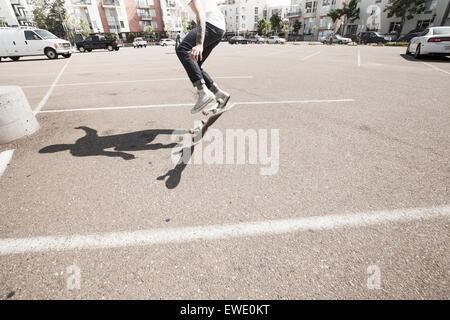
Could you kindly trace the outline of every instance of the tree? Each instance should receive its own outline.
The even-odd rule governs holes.
[[[67,32],[66,27],[64,23],[64,19],[66,14],[66,10],[64,6],[65,3],[64,0],[56,0],[50,5],[48,13],[45,20],[48,30],[60,38],[64,38],[67,36]]]
[[[336,28],[336,22],[339,21],[338,23],[342,23],[343,25],[342,31],[345,31],[345,28],[348,22],[348,21],[353,22],[359,19],[360,13],[360,9],[358,6],[358,4],[360,0],[350,0],[348,3],[344,3],[342,8],[334,9],[336,10],[332,10],[326,15],[331,18]],[[339,25],[338,29],[339,31],[340,27]]]
[[[289,20],[287,19],[283,19],[285,20],[282,20],[281,24],[281,28],[287,40],[289,28]]]
[[[398,38],[401,34],[406,20],[410,20],[414,18],[414,16],[422,13],[425,11],[428,0],[389,0],[389,1],[384,11],[388,13],[388,18],[392,18],[394,16],[401,19],[400,27],[397,31]]]
[[[281,17],[277,14],[273,14],[270,19],[270,24],[273,31],[274,29],[276,33],[278,33],[282,26],[282,21]]]
[[[264,19],[259,20],[257,26],[257,31],[259,35],[267,35],[270,27],[270,22],[263,18]]]
[[[52,3],[48,0],[33,0],[33,17],[34,23],[38,28],[45,29],[56,35],[61,38],[65,38],[68,37],[68,31],[65,23],[66,19],[66,10],[64,4],[64,0],[54,0]]]
[[[295,34],[298,34],[300,29],[302,28],[302,24],[299,20],[295,20],[294,24],[293,25],[293,30]]]
[[[33,12],[33,21],[36,26],[41,29],[48,29],[46,20],[47,12],[49,5],[48,0],[36,0],[32,2],[34,7]]]
[[[154,28],[153,30],[152,26],[147,26],[144,31],[144,34],[147,36],[152,37],[154,34]]]
[[[188,32],[193,29],[196,25],[196,22],[194,20],[190,20],[187,24],[187,32]]]
[[[87,22],[82,18],[80,16],[79,23],[79,28],[81,33],[84,37],[85,39],[90,33],[90,29]]]

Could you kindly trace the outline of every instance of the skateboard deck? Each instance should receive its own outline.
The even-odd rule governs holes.
[[[223,101],[219,101],[210,106],[206,107],[202,112],[203,115],[207,116],[207,118],[202,120],[199,125],[196,126],[188,131],[192,134],[192,141],[195,145],[203,136],[209,127],[224,113],[234,107],[234,104],[228,104],[229,98],[222,107],[218,106],[223,103]]]

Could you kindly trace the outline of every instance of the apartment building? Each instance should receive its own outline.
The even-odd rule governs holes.
[[[274,6],[270,5],[270,0],[226,0],[219,2],[219,7],[225,18],[227,33],[241,34],[252,33],[256,32],[258,21],[264,18],[265,19],[269,20],[273,14],[278,14],[282,19],[286,18],[290,8],[288,5],[282,6]]]
[[[104,31],[103,25],[101,19],[96,0],[66,0],[65,5],[67,14],[72,15],[76,23],[75,25],[79,24],[79,20],[84,20],[92,33],[103,33]],[[78,32],[78,26],[74,27]]]
[[[174,38],[176,34],[183,31],[182,20],[183,18],[187,21],[195,19],[195,17],[191,11],[185,6],[185,4],[178,0],[161,0],[161,6],[162,18],[164,25],[164,30],[168,33],[169,37]]]
[[[350,0],[291,0],[291,4],[287,16],[290,22],[290,33],[292,33],[293,25],[296,19],[303,23],[299,33],[306,40],[310,41],[319,40],[336,31],[339,25],[332,22],[331,18],[327,16],[330,11],[338,8],[342,8],[345,2]],[[396,17],[388,18],[388,14],[384,11],[389,1],[390,0],[360,0],[358,5],[360,10],[360,15],[359,19],[353,22],[349,22],[345,27],[344,34],[356,34],[363,31],[376,31],[382,34],[388,34],[389,32],[396,31],[400,26],[401,19]],[[450,7],[450,0],[428,0],[425,12],[415,16],[412,20],[407,20],[402,33],[405,34],[412,30],[420,30],[432,25],[450,25],[450,21],[448,14]]]
[[[401,19],[396,17],[388,18],[388,13],[384,11],[388,3],[388,0],[361,0],[359,4],[360,10],[360,19],[348,25],[345,32],[349,34],[356,34],[362,31],[376,31],[382,34],[387,34],[393,31],[397,31],[401,23]],[[416,15],[413,19],[406,21],[401,34],[405,34],[413,30],[422,30],[429,26],[450,25],[449,13],[450,5],[450,0],[428,0],[425,11],[421,14]]]
[[[127,15],[130,29],[130,32],[140,32],[145,31],[146,28],[152,27],[154,32],[156,36],[160,35],[163,31],[164,26],[162,18],[162,13],[160,5],[160,1],[165,1],[163,0],[125,0],[126,10]]]
[[[32,25],[32,8],[30,0],[0,0],[0,26],[9,26],[13,27],[24,26],[28,26]]]

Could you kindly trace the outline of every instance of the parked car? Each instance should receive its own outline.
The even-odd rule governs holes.
[[[176,42],[174,40],[165,38],[160,40],[159,45],[164,46],[172,45],[175,46],[176,44]]]
[[[0,59],[9,57],[11,60],[16,61],[25,56],[30,56],[45,55],[50,59],[57,59],[59,54],[68,59],[72,53],[71,43],[66,40],[58,38],[58,37],[46,30],[40,29],[0,28]]]
[[[245,38],[241,36],[234,36],[230,38],[228,42],[231,44],[247,44],[248,42],[249,41]]]
[[[272,44],[283,44],[287,41],[286,40],[277,36],[270,36],[267,41],[267,43]]]
[[[116,39],[107,39],[103,36],[90,36],[88,37],[82,41],[76,42],[76,46],[79,51],[82,52],[91,52],[92,50],[101,49],[106,49],[109,51],[114,51],[112,50],[118,51],[119,49],[119,41]]]
[[[147,44],[147,41],[142,38],[138,38],[140,37],[136,38],[135,38],[133,42],[133,47],[136,48],[142,48],[142,47],[146,48]]]
[[[413,38],[418,36],[425,30],[420,30],[415,29],[409,32],[405,35],[401,36],[397,39],[397,41],[402,42],[408,42]]]
[[[358,36],[356,34],[348,33],[344,35],[344,38],[349,38],[353,41],[351,42],[358,42]]]
[[[387,33],[389,34],[384,35],[384,38],[388,41],[392,41],[390,42],[397,41],[398,37],[398,33],[396,31],[392,31],[392,32]]]
[[[376,32],[372,31],[368,31],[366,32],[361,32],[358,36],[358,43],[362,44],[373,43],[385,43],[389,41]]]
[[[419,36],[412,39],[407,47],[406,54],[414,54],[415,57],[418,58],[423,55],[435,55],[450,56],[450,27],[431,27],[423,31]]]
[[[353,42],[351,38],[347,38],[340,36],[342,35],[335,34],[337,35],[331,35],[327,37],[322,41],[325,45],[326,43],[330,44],[334,43],[341,44],[348,44]]]
[[[248,38],[248,42],[253,43],[262,44],[260,43],[264,43],[267,41],[262,37],[257,35],[255,36],[251,36]]]

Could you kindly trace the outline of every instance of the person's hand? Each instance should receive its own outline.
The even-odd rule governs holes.
[[[202,60],[203,45],[201,44],[197,44],[197,45],[193,47],[191,51],[187,52],[189,53],[192,60],[197,62]]]

